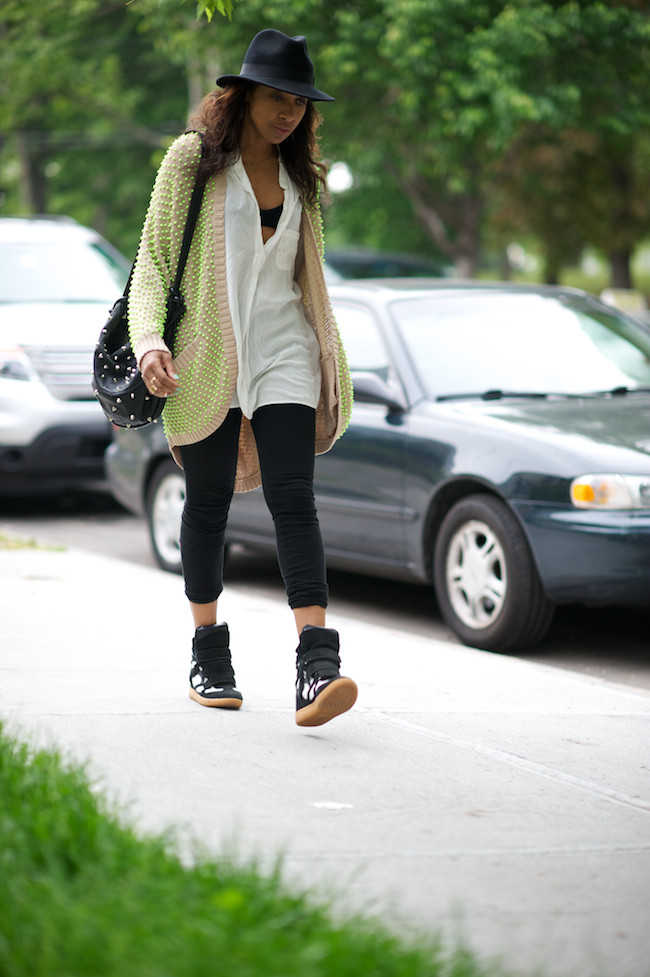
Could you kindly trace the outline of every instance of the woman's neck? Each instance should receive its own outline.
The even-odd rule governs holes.
[[[267,167],[276,165],[278,158],[278,150],[276,146],[259,136],[252,128],[245,125],[241,134],[240,151],[242,159],[246,167],[251,168],[256,172]]]

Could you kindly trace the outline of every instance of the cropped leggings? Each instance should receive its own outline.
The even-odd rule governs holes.
[[[328,596],[324,550],[316,509],[313,488],[315,432],[315,410],[295,403],[260,407],[251,419],[260,461],[264,496],[274,521],[278,560],[290,607],[327,606]],[[224,549],[227,520],[234,487],[242,411],[231,409],[222,425],[209,438],[180,448],[186,481],[186,497],[181,526],[180,544],[186,595],[192,603],[209,603],[217,599],[223,588]]]

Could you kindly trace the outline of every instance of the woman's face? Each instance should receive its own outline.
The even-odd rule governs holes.
[[[281,143],[298,127],[304,116],[307,107],[308,99],[262,85],[256,85],[252,90],[247,100],[248,108],[247,120],[257,134],[266,141],[276,145]]]

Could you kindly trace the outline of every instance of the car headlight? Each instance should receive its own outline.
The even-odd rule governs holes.
[[[570,495],[573,505],[580,508],[599,509],[617,509],[622,510],[650,508],[650,476],[611,474],[585,474],[573,480],[570,489]]]
[[[4,378],[18,380],[31,380],[35,378],[35,374],[31,362],[20,347],[14,347],[10,348],[0,348],[0,378]]]

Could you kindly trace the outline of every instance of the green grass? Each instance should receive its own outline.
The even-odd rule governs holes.
[[[26,539],[0,534],[0,550],[14,550],[33,549],[59,551],[65,550],[64,546],[43,545],[32,539]]]
[[[434,941],[401,938],[377,922],[357,917],[336,923],[327,906],[289,888],[278,870],[266,875],[252,866],[201,858],[188,868],[175,853],[172,838],[139,836],[114,812],[83,770],[67,763],[56,753],[32,750],[7,736],[0,725],[0,976],[7,977],[182,977],[205,975],[240,977],[484,977],[501,973],[493,966],[484,967],[462,948],[446,954]]]

